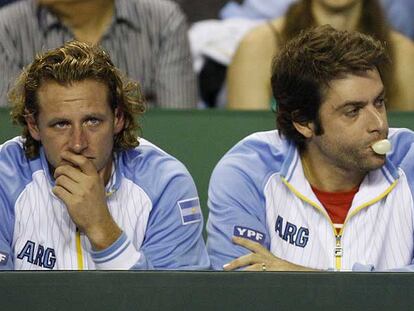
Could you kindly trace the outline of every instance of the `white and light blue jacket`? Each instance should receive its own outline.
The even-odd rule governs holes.
[[[205,269],[209,267],[209,262],[202,236],[203,221],[197,192],[191,176],[181,163],[152,144],[141,138],[139,147],[119,153],[115,156],[113,174],[106,188],[109,211],[117,224],[124,232],[108,249],[96,252],[92,249],[88,239],[83,233],[78,232],[63,202],[52,193],[54,182],[50,175],[44,152],[41,147],[40,157],[30,160],[25,157],[21,139],[17,137],[0,146],[0,269],[23,269],[27,270],[46,269],[80,270],[85,269]]]
[[[277,131],[260,132],[249,136],[237,144],[220,160],[211,177],[209,189],[209,206],[210,212],[207,227],[208,236],[207,247],[213,269],[221,269],[224,264],[251,251],[232,243],[232,236],[241,236],[260,243],[268,249],[276,256],[295,264],[321,270],[388,270],[411,271],[413,262],[414,238],[414,132],[404,129],[390,129],[389,138],[392,143],[392,150],[387,156],[384,166],[367,174],[353,200],[352,204],[340,233],[336,234],[333,224],[325,209],[313,192],[310,185],[304,175],[298,150],[293,143],[280,136]]]

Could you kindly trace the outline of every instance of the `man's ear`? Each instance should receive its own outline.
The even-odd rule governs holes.
[[[37,141],[40,141],[40,135],[36,120],[35,119],[32,113],[25,111],[25,121],[26,121],[29,132],[32,138]]]
[[[315,126],[313,121],[306,120],[305,118],[301,117],[300,112],[299,110],[296,110],[291,113],[291,116],[292,122],[296,130],[300,133],[306,138],[308,139],[314,136],[315,134]]]
[[[308,139],[313,137],[314,135],[315,137],[315,127],[313,122],[309,121],[302,122],[298,122],[292,121],[294,126],[296,130],[300,133],[306,138]]]
[[[125,120],[123,111],[119,108],[115,108],[114,115],[114,133],[117,134],[121,132],[124,129],[125,125]]]

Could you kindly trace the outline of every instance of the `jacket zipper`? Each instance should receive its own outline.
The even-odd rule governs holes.
[[[369,206],[379,201],[387,195],[397,185],[398,179],[393,182],[388,189],[375,198],[363,204],[357,208],[350,214],[346,218],[340,231],[338,235],[337,232],[332,221],[325,211],[319,205],[312,201],[307,198],[295,189],[287,180],[282,177],[282,180],[289,189],[297,196],[301,199],[317,209],[319,211],[327,218],[332,227],[335,238],[334,256],[335,264],[335,271],[341,271],[342,267],[342,259],[343,255],[342,238],[344,229],[347,222],[351,218],[360,211],[364,208]]]
[[[81,236],[80,232],[78,228],[76,228],[76,248],[77,258],[78,270],[84,270],[83,261],[83,256],[81,240]]]

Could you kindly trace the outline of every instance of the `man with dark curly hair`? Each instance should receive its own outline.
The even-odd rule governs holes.
[[[390,61],[382,42],[361,33],[335,30],[330,26],[325,25],[303,32],[286,44],[273,63],[271,85],[277,104],[277,130],[252,134],[233,147],[219,162],[212,175],[209,192],[208,250],[213,268],[226,270],[241,269],[261,271],[300,270],[412,270],[414,247],[414,133],[406,129],[388,128],[383,66]]]
[[[0,148],[0,269],[203,269],[210,266],[201,235],[203,223],[196,187],[186,168],[175,159],[144,139],[137,139],[138,118],[145,110],[139,85],[123,78],[106,52],[98,47],[72,40],[58,48],[39,55],[21,74],[9,95],[13,121],[23,127],[22,135],[4,143]]]

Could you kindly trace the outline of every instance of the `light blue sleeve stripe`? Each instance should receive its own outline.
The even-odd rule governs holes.
[[[113,255],[109,257],[105,257],[100,259],[94,259],[95,263],[99,264],[100,263],[108,262],[119,256],[119,255],[123,253],[123,252],[131,243],[129,240],[127,243],[123,244],[123,246],[117,250],[117,251],[113,253]]]
[[[122,233],[114,243],[107,248],[103,250],[97,251],[90,251],[91,255],[95,262],[99,262],[105,259],[104,262],[105,261],[109,261],[106,258],[111,255],[115,253],[119,254],[121,252],[117,251],[125,244],[127,240],[127,236],[123,231]]]

